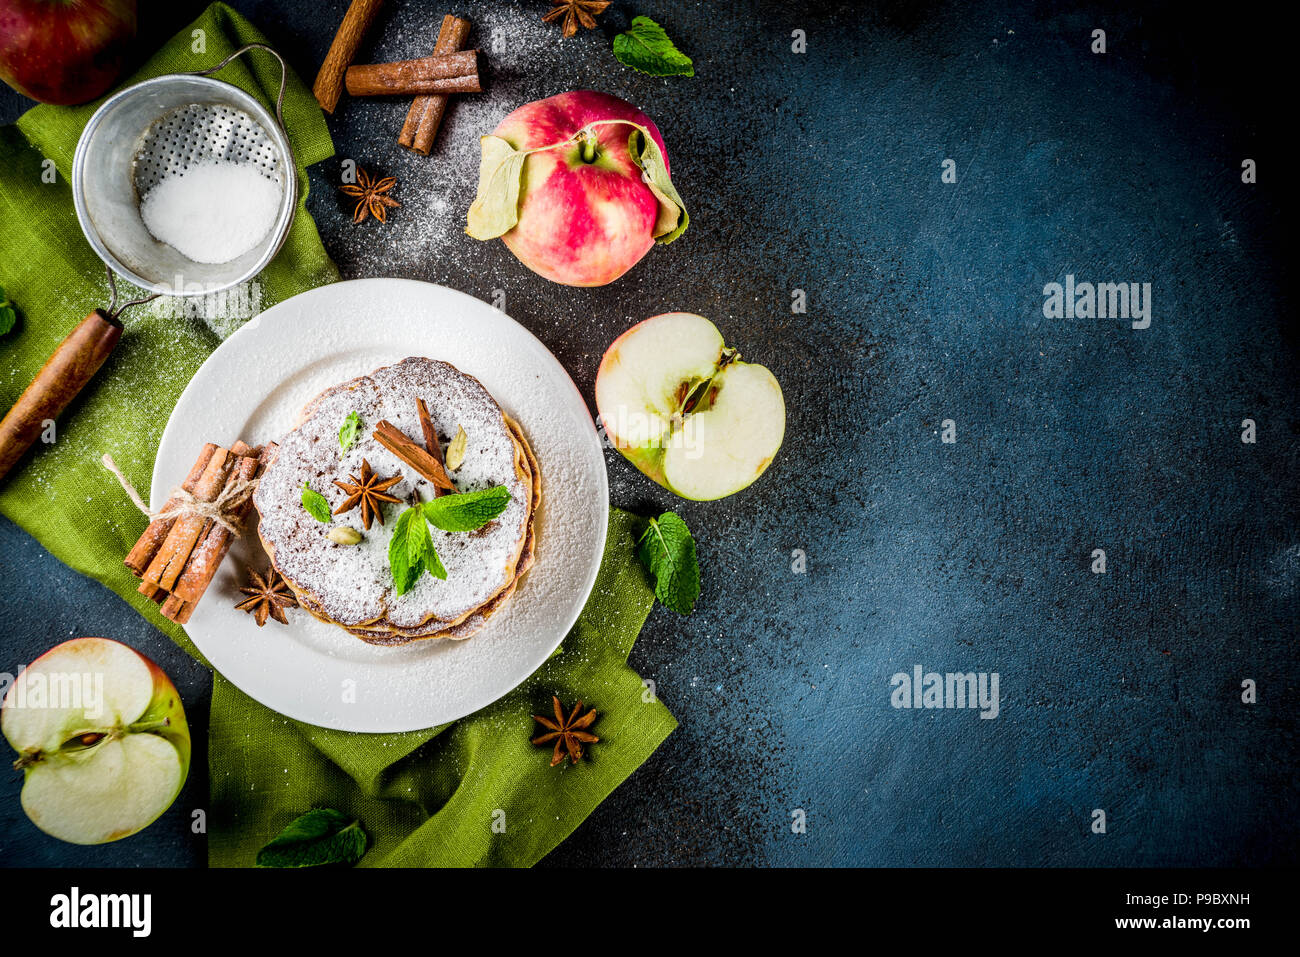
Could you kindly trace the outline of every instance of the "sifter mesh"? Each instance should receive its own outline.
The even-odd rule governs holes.
[[[272,260],[288,233],[296,208],[298,186],[291,144],[283,127],[282,108],[288,69],[275,51],[261,44],[249,44],[203,72],[158,76],[118,91],[102,103],[83,129],[73,161],[72,192],[79,223],[91,247],[114,272],[145,290],[170,295],[197,295],[232,287],[257,275]],[[258,245],[226,263],[197,263],[151,235],[140,215],[140,201],[163,180],[181,175],[198,164],[220,160],[252,168],[278,188],[280,203],[274,227]],[[248,91],[209,76],[250,50],[261,50],[275,57],[282,70],[274,116]]]
[[[206,104],[191,104],[169,112],[155,122],[142,137],[135,156],[133,176],[137,197],[142,197],[163,179],[183,173],[195,164],[219,160],[256,166],[263,177],[279,185],[284,183],[284,171],[279,152],[263,127],[247,113],[229,106]]]

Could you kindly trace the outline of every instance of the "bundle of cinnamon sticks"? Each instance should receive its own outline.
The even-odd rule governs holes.
[[[230,528],[240,529],[252,508],[251,485],[279,449],[274,443],[255,449],[240,441],[227,450],[212,443],[206,444],[181,486],[196,503],[220,503],[221,521],[185,508],[186,497],[172,496],[126,557],[124,564],[141,580],[139,591],[160,605],[163,616],[184,625],[209,586],[236,535]]]
[[[429,154],[447,106],[448,94],[481,91],[478,69],[478,50],[463,50],[471,25],[467,20],[451,15],[444,16],[432,55],[423,58],[380,64],[352,65],[366,32],[377,17],[382,0],[352,0],[316,78],[313,91],[322,108],[329,113],[334,112],[344,88],[351,96],[406,95],[415,96],[399,136],[399,144],[421,154]]]

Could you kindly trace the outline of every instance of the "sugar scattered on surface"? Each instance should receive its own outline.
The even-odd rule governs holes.
[[[375,99],[343,106],[359,112],[351,119],[360,125],[359,141],[373,140],[378,144],[373,153],[352,157],[362,166],[398,179],[392,195],[404,205],[390,212],[387,223],[365,232],[364,254],[369,261],[382,264],[386,274],[401,274],[437,282],[447,278],[438,267],[442,256],[485,261],[484,244],[470,239],[464,234],[466,210],[476,191],[481,151],[478,137],[491,132],[508,113],[532,99],[561,90],[544,91],[538,86],[548,72],[548,64],[565,62],[579,52],[605,43],[599,54],[608,56],[608,41],[594,34],[565,40],[558,28],[543,22],[534,5],[515,1],[476,6],[463,12],[473,24],[469,44],[483,51],[487,92],[452,96],[430,157],[392,146],[410,102],[406,100],[387,102]],[[441,17],[393,16],[385,25],[373,53],[375,63],[429,55],[436,41]],[[345,266],[352,251],[331,249]]]
[[[195,263],[226,263],[244,255],[266,237],[276,220],[282,196],[281,186],[261,174],[254,165],[225,161],[207,161],[191,165],[182,172],[165,177],[144,196],[139,210],[145,225],[155,238],[171,246]]]

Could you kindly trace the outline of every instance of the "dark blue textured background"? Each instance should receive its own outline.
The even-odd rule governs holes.
[[[1226,865],[1297,861],[1295,732],[1298,588],[1296,340],[1283,244],[1286,164],[1274,128],[1291,122],[1272,102],[1287,61],[1276,27],[1196,20],[1182,4],[1129,5],[672,3],[615,3],[594,36],[490,86],[505,108],[565,89],[595,85],[633,100],[659,122],[693,223],[685,237],[604,290],[562,290],[527,272],[498,243],[392,262],[359,244],[334,189],[338,159],[313,170],[310,208],[345,277],[409,274],[484,296],[505,287],[511,313],[557,353],[588,397],[603,347],[632,322],[674,308],[715,319],[730,342],[781,379],[788,407],[787,445],[759,484],[723,503],[681,504],[611,456],[613,504],[647,510],[676,506],[699,538],[706,590],[694,616],[655,611],[631,659],[681,721],[680,730],[547,861],[558,864],[925,864]],[[62,568],[12,525],[0,523],[5,669],[74,634],[117,636],[153,656],[179,683],[200,746],[187,791],[163,820],[138,836],[103,848],[72,848],[39,835],[17,808],[18,775],[0,777],[0,864],[201,864],[203,845],[188,834],[188,811],[204,802],[208,676],[105,589]],[[889,676],[918,664],[935,671],[998,671],[1002,715],[891,709]],[[1152,282],[1155,317],[1145,331],[1116,320],[1042,318],[1042,287],[1070,272],[1081,280]],[[236,2],[310,79],[344,2]],[[405,107],[346,104],[330,122],[339,156],[377,163],[409,185],[428,161],[400,154],[391,141]],[[607,56],[607,41],[635,12],[655,16],[696,60],[698,77],[661,82],[620,69]],[[444,12],[438,3],[392,3],[367,51],[376,59],[414,55],[382,27]],[[202,5],[146,3],[145,33],[161,41]],[[1260,161],[1260,184],[1240,183],[1243,158]],[[1091,809],[1107,810],[1108,834],[1089,833]],[[1259,704],[1240,703],[1242,678],[1259,683]],[[1108,54],[1089,53],[1092,29],[1107,30]],[[1091,549],[1106,549],[1109,572],[1090,572]],[[1258,444],[1239,441],[1244,417],[1258,422]],[[791,30],[807,31],[808,53],[790,53]],[[807,291],[808,313],[790,313],[792,289]],[[957,161],[957,184],[939,182],[944,158]],[[940,422],[957,422],[957,444],[939,442]],[[807,811],[807,834],[791,833],[793,808]],[[25,104],[7,94],[0,117],[15,118]],[[806,551],[806,574],[791,571],[792,550]]]

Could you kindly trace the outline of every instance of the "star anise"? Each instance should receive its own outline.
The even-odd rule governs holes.
[[[542,17],[545,22],[553,22],[563,18],[562,35],[566,38],[573,37],[577,32],[579,23],[587,29],[594,29],[596,25],[595,16],[600,14],[610,6],[610,0],[552,0],[554,8]]]
[[[533,719],[549,731],[531,740],[531,744],[542,746],[555,742],[551,766],[553,767],[563,762],[566,752],[572,764],[576,764],[583,756],[582,743],[596,743],[599,738],[585,730],[593,724],[597,714],[593,709],[580,716],[584,704],[580,699],[566,719],[559,698],[553,695],[554,720],[534,714]]]
[[[359,198],[352,217],[354,223],[361,223],[371,213],[381,223],[386,222],[386,207],[400,207],[399,203],[386,194],[397,184],[395,178],[390,176],[379,179],[372,179],[363,168],[356,167],[356,184],[343,184],[340,189],[347,195]]]
[[[288,624],[284,609],[298,606],[296,598],[287,584],[273,567],[268,569],[265,577],[249,568],[249,584],[239,590],[244,594],[250,596],[237,604],[235,608],[254,615],[259,628],[264,626],[269,616],[283,624]]]
[[[382,479],[373,474],[367,460],[363,459],[360,476],[350,475],[351,483],[336,481],[332,483],[347,493],[349,497],[332,513],[338,515],[360,505],[364,529],[370,530],[372,517],[377,518],[380,524],[384,524],[381,503],[400,503],[400,499],[386,492],[404,477],[400,473],[393,478]]]

